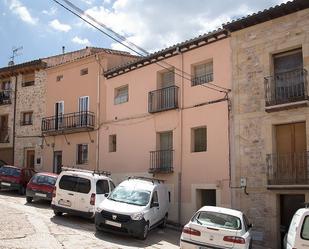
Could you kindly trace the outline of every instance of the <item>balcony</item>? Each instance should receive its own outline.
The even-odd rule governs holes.
[[[9,143],[9,129],[7,128],[0,128],[0,143]]]
[[[4,91],[0,91],[0,105],[4,105],[11,104],[11,95],[12,91],[10,90],[2,90]]]
[[[267,166],[268,188],[291,188],[304,187],[309,188],[309,174],[308,176],[309,168],[308,170],[309,162],[309,152],[299,152],[297,153],[282,153],[268,154],[266,158]]]
[[[265,89],[266,111],[271,111],[290,108],[294,107],[307,105],[308,100],[307,83],[307,71],[304,69],[296,69],[281,73],[277,73],[273,76],[265,77]]]
[[[53,116],[45,118],[42,119],[42,124],[41,129],[43,134],[47,134],[52,135],[70,133],[80,132],[87,131],[91,131],[94,129],[95,123],[95,117],[94,113],[90,112],[74,112],[76,113],[72,113],[66,114]]]
[[[148,105],[148,109],[149,113],[153,113],[165,111],[178,108],[178,89],[180,89],[176,86],[172,86],[168,87],[149,92]]]
[[[149,173],[172,173],[173,171],[173,150],[159,150],[155,151],[151,151],[150,154],[150,164]]]
[[[194,86],[195,86],[207,83],[213,81],[213,73],[209,73],[201,76],[193,77],[191,80],[191,85]]]

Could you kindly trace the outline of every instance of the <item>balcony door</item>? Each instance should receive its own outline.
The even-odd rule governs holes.
[[[165,169],[168,171],[172,166],[172,160],[173,152],[172,154],[173,146],[173,132],[171,131],[167,131],[169,132],[165,132],[159,133],[159,143],[160,149],[159,147],[160,153],[160,167],[161,169]]]
[[[305,122],[301,122],[292,124],[276,125],[276,137],[277,159],[277,176],[279,180],[286,182],[286,184],[293,183],[297,183],[301,184],[306,182],[307,176],[307,165],[306,142],[306,127]]]
[[[88,121],[89,103],[89,98],[88,96],[84,96],[79,98],[79,122],[80,126],[87,126]]]
[[[63,118],[64,114],[64,101],[60,101],[55,104],[55,129],[57,130],[62,128],[63,127],[64,117]]]
[[[0,143],[5,143],[9,141],[8,124],[8,115],[1,115],[0,118]]]

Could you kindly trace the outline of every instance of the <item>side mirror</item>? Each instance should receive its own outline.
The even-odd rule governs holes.
[[[248,225],[249,228],[253,228],[253,224],[251,223],[249,224]]]
[[[159,203],[157,202],[152,202],[151,204],[151,208],[155,207],[159,207]]]
[[[104,196],[107,197],[109,196],[109,193],[105,193]]]

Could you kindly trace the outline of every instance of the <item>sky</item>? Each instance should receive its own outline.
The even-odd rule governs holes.
[[[125,37],[130,41],[149,51],[153,52],[219,28],[222,24],[241,17],[287,1],[283,0],[155,0],[70,0],[76,5],[90,15]],[[0,0],[0,67],[7,66],[14,48],[22,47],[15,59],[15,64],[62,53],[62,45],[66,52],[77,50],[89,46],[111,48],[121,50],[127,50],[120,44],[115,42],[78,18],[51,0]]]

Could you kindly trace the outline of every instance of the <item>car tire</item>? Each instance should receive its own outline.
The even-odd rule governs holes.
[[[27,203],[31,203],[33,200],[33,198],[28,196],[26,198]]]
[[[61,216],[63,213],[55,210],[54,211],[55,216]]]
[[[18,191],[18,192],[20,195],[24,195],[25,193],[25,188],[22,186],[21,186]]]
[[[145,240],[147,238],[149,230],[149,223],[147,222],[144,226],[143,230],[140,235],[139,238],[141,240]]]
[[[161,228],[165,228],[166,227],[167,219],[168,218],[167,214],[166,214],[162,222],[159,226]]]

